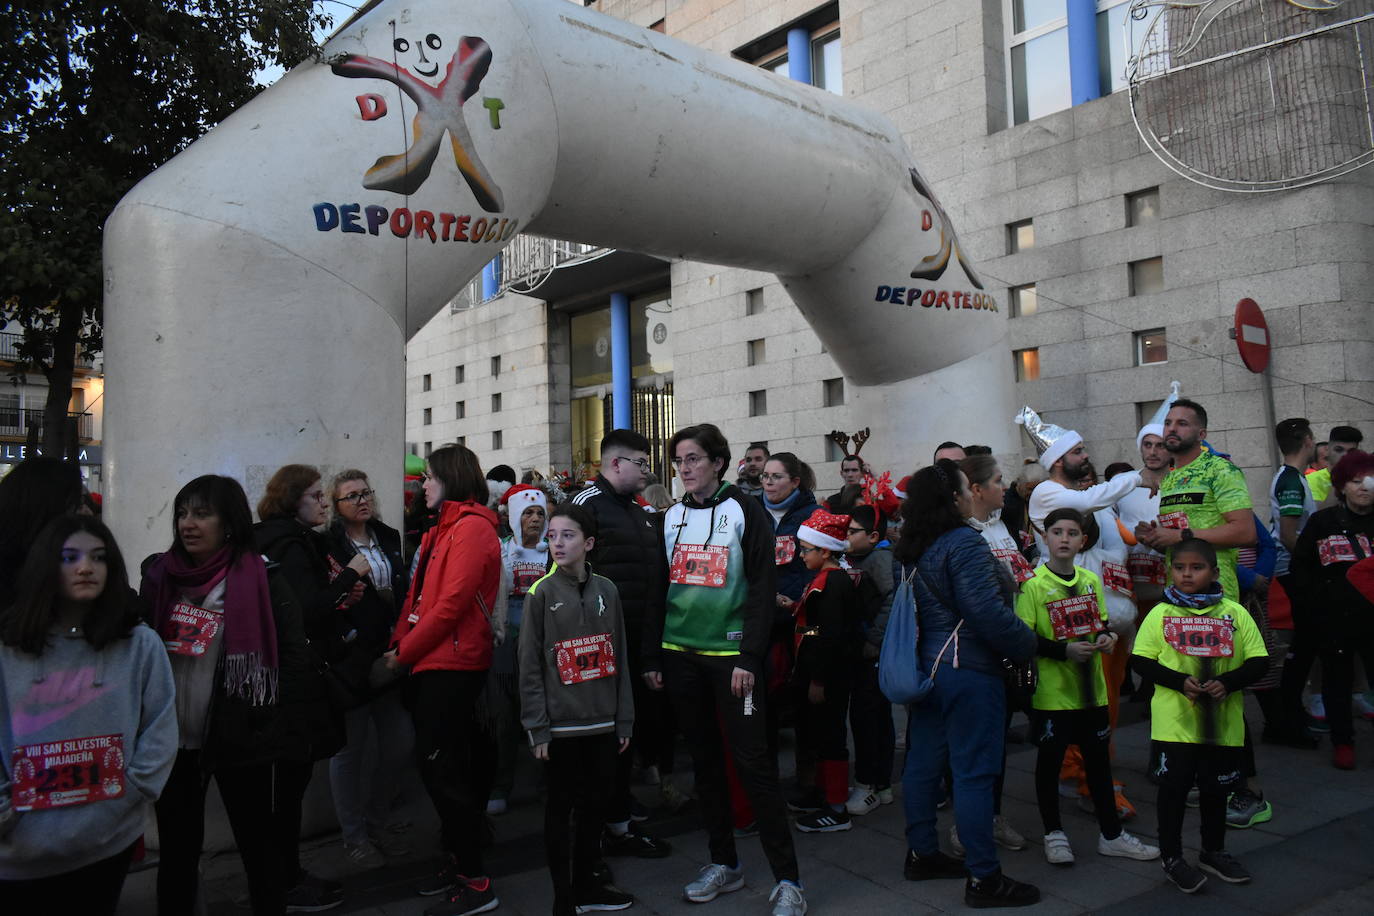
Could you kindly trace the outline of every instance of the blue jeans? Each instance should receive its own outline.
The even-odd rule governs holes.
[[[1005,734],[1005,691],[1002,677],[942,665],[937,674],[935,687],[922,702],[909,707],[907,748],[903,779],[904,804],[909,848],[919,856],[929,856],[939,850],[936,820],[942,777],[947,759],[953,773],[953,801],[959,837],[966,850],[965,865],[972,877],[983,878],[1000,869],[992,834],[994,789],[1002,765]]]

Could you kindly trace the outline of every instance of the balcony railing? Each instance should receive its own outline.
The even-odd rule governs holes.
[[[0,436],[27,439],[32,429],[36,437],[41,438],[43,434],[44,422],[44,411],[40,409],[21,409],[0,407]],[[77,435],[79,441],[90,441],[93,436],[93,418],[90,412],[68,412],[67,419],[76,421]]]
[[[595,259],[613,253],[615,249],[521,234],[501,254],[498,295],[506,292],[533,293],[554,270]],[[483,277],[479,275],[450,303],[451,311],[465,310],[482,303]]]
[[[19,346],[23,339],[23,334],[11,332],[0,332],[0,362],[16,363],[20,361]],[[75,360],[75,366],[80,369],[91,369],[95,365],[92,356],[79,351]]]

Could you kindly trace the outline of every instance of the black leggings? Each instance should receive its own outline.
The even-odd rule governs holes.
[[[109,857],[72,871],[39,879],[0,881],[0,899],[7,913],[24,914],[48,913],[57,911],[79,913],[83,916],[112,916],[116,909],[136,843]]]
[[[1243,785],[1243,748],[1171,742],[1152,741],[1151,769],[1158,782],[1159,846],[1165,860],[1182,855],[1182,830],[1188,794],[1195,784],[1199,788],[1202,851],[1213,852],[1224,849],[1226,826],[1226,807],[1228,795]]]
[[[1366,674],[1374,679],[1374,637],[1364,634],[1350,634],[1346,642],[1338,647],[1323,647],[1320,651],[1322,666],[1322,696],[1333,745],[1354,744],[1354,731],[1352,722],[1355,657],[1363,658]]]
[[[1038,750],[1035,772],[1035,786],[1038,805],[1046,834],[1062,829],[1058,788],[1060,771],[1068,746],[1077,744],[1082,755],[1086,781],[1093,802],[1102,836],[1110,840],[1120,835],[1121,825],[1116,806],[1110,759],[1111,728],[1108,708],[1104,706],[1079,710],[1034,710],[1031,719],[1031,733]]]
[[[611,777],[617,760],[618,740],[613,733],[579,737],[554,738],[549,745],[549,760],[545,767],[548,794],[545,811],[544,832],[547,859],[554,889],[554,913],[571,912],[576,903],[575,892],[591,886],[594,880],[594,868],[600,857],[600,841],[607,804],[613,788]]]

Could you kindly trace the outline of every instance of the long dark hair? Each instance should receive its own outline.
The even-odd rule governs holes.
[[[965,523],[955,501],[961,490],[961,473],[957,463],[948,459],[941,459],[931,466],[920,470],[913,474],[907,488],[908,495],[902,507],[903,524],[900,539],[894,551],[895,558],[903,563],[915,563],[928,548],[944,533],[962,527]]]
[[[447,501],[472,501],[485,505],[489,498],[489,489],[475,453],[463,445],[445,445],[428,456],[429,473],[440,481],[444,488],[443,499]]]
[[[36,456],[23,460],[0,481],[0,563],[18,566],[44,526],[55,517],[74,512],[79,508],[82,498],[82,483],[80,471],[76,464],[51,457]]]
[[[203,475],[187,483],[175,496],[172,517],[173,538],[171,550],[186,561],[190,558],[181,543],[177,521],[181,509],[204,505],[212,508],[221,520],[227,543],[235,559],[246,550],[254,549],[252,516],[244,490],[236,479],[218,475]]]
[[[35,656],[41,655],[47,646],[47,635],[55,618],[60,599],[61,551],[67,539],[77,532],[87,532],[103,542],[106,553],[107,576],[104,590],[91,603],[82,621],[84,639],[97,650],[128,634],[139,621],[139,607],[130,591],[124,559],[112,534],[103,523],[93,518],[67,515],[53,519],[42,529],[29,551],[20,575],[15,603],[0,615],[0,641]]]

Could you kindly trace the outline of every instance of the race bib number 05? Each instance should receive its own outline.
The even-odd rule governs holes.
[[[728,570],[729,550],[728,546],[698,545],[676,545],[670,568],[669,583],[683,585],[696,585],[718,588],[725,586]]]
[[[1097,596],[1091,593],[1083,595],[1054,600],[1047,603],[1047,609],[1056,641],[1086,636],[1094,636],[1105,628],[1101,616]]]
[[[616,673],[616,659],[611,634],[605,633],[555,642],[555,659],[561,681],[565,686],[611,676]]]
[[[11,763],[12,805],[18,812],[78,805],[121,797],[125,790],[125,761],[122,735],[115,734],[19,746],[14,750]]]
[[[1163,628],[1163,633],[1166,643],[1182,654],[1197,657],[1230,658],[1234,656],[1234,631],[1231,621],[1204,617],[1165,617]]]
[[[222,614],[181,601],[173,607],[163,627],[162,637],[169,653],[174,655],[193,656],[204,656],[222,624]]]

